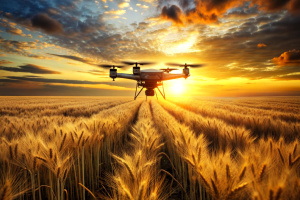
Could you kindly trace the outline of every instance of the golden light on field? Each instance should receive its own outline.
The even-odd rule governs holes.
[[[154,199],[159,200],[170,199],[174,196],[191,200],[201,199],[262,200],[268,199],[271,193],[283,200],[298,200],[300,195],[299,182],[300,150],[299,146],[300,120],[300,97],[210,98],[205,97],[183,98],[178,97],[165,100],[153,98],[134,100],[130,97],[6,97],[0,98],[0,150],[0,197],[13,196],[17,198],[39,200],[44,198],[61,200],[75,199],[126,199],[137,196],[141,199]],[[174,82],[169,88],[182,86],[184,80]],[[178,183],[173,185],[165,175],[171,176]],[[169,159],[161,166],[162,155]],[[19,171],[26,172],[19,177]],[[43,186],[47,186],[48,190],[42,190]],[[108,192],[98,193],[103,189]],[[33,172],[39,175],[33,177]]]
[[[300,95],[300,51],[298,43],[299,28],[298,9],[295,5],[295,0],[286,0],[284,4],[276,1],[248,0],[239,2],[234,0],[222,1],[184,1],[180,0],[168,1],[139,0],[135,1],[125,0],[116,1],[98,0],[88,2],[63,0],[57,1],[50,5],[47,1],[41,1],[38,6],[33,7],[27,1],[15,0],[13,4],[5,3],[0,6],[0,55],[0,95],[76,95],[80,94],[90,96],[119,95],[122,89],[125,95],[132,95],[128,91],[134,90],[135,80],[124,81],[119,78],[114,84],[108,75],[109,71],[104,65],[122,65],[122,61],[154,62],[159,64],[149,67],[154,69],[158,69],[168,62],[177,63],[203,63],[205,67],[197,69],[191,68],[191,75],[187,80],[187,85],[183,86],[182,81],[171,83],[164,82],[169,94],[179,96],[225,96],[264,95],[283,96]],[[125,66],[117,72],[132,74],[131,66]],[[257,80],[269,80],[264,84],[259,85]],[[280,82],[279,89],[275,86]],[[195,77],[201,76],[201,80]],[[29,86],[24,89],[24,85]]]

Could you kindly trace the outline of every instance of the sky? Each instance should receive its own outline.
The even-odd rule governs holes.
[[[6,0],[0,2],[0,95],[20,95],[61,96],[66,95],[105,96],[112,95],[117,96],[134,95],[136,82],[119,78],[113,81],[109,78],[109,70],[100,66],[104,64],[117,64],[123,61],[140,61],[155,62],[156,64],[142,68],[160,69],[170,62],[174,63],[203,64],[204,68],[190,68],[191,77],[184,79],[164,82],[166,96],[206,96],[227,97],[250,96],[283,96],[300,95],[300,0],[145,0]],[[128,66],[117,71],[121,73],[132,73],[132,69]],[[173,73],[181,73],[181,69]]]

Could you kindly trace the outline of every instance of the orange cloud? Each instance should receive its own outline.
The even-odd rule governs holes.
[[[16,35],[19,35],[25,37],[23,36],[27,36],[21,31],[23,30],[15,28],[9,28],[11,29],[7,29],[6,32],[9,33]]]
[[[257,46],[258,48],[262,48],[267,47],[267,45],[263,43],[259,43]]]
[[[1,65],[9,64],[14,63],[6,60],[5,60],[0,60],[0,65]],[[0,56],[1,56],[1,55],[0,54]]]
[[[225,13],[229,9],[234,8],[240,6],[245,2],[250,2],[250,0],[177,0],[178,3],[171,5],[168,0],[160,0],[160,6],[162,7],[161,16],[164,19],[170,20],[178,24],[209,23],[216,22],[218,19],[218,17]],[[261,10],[274,11],[286,9],[291,12],[298,13],[300,12],[300,5],[299,0],[253,0],[251,2],[251,6],[258,5]]]
[[[299,13],[300,11],[300,5],[299,0],[253,0],[251,4],[254,5],[256,4],[259,5],[260,9],[265,10],[271,11],[275,11],[284,9],[288,9],[291,12],[295,13]]]
[[[193,3],[189,0],[179,0],[180,7],[176,5],[164,6],[161,13],[162,18],[170,20],[174,22],[178,25],[179,24],[204,23],[211,23],[217,21],[218,16],[226,12],[230,8],[240,5],[244,1],[234,0],[213,1],[207,0],[198,0],[194,1],[195,7],[193,10],[188,7]]]
[[[282,53],[279,57],[275,57],[271,60],[275,63],[279,65],[283,65],[296,64],[300,64],[300,50],[294,50],[296,49],[292,50],[291,50],[287,52]]]

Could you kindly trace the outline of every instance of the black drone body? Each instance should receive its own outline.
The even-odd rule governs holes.
[[[140,66],[144,65],[153,64],[148,62],[123,62],[123,64],[129,65],[133,65],[133,74],[119,73],[117,72],[117,68],[121,68],[124,66],[106,65],[101,65],[101,67],[110,67],[110,76],[113,80],[113,82],[116,78],[120,78],[131,79],[137,81],[135,95],[134,99],[136,99],[142,91],[144,89],[146,89],[145,93],[147,99],[147,96],[155,96],[155,88],[159,91],[165,100],[165,94],[163,85],[163,81],[171,80],[181,78],[187,78],[190,76],[189,67],[201,67],[204,65],[189,65],[187,64],[183,65],[175,63],[167,63],[167,65],[182,67],[184,67],[181,74],[170,74],[169,71],[178,70],[173,68],[159,69],[161,70],[154,69],[150,69],[140,70]],[[139,90],[138,92],[138,88],[142,88]]]

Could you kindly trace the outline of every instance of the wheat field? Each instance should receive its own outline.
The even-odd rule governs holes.
[[[241,199],[258,200],[300,199],[300,97],[262,97],[240,98],[173,98],[162,100],[139,98],[135,101],[128,97],[0,97],[0,200],[23,199],[42,200],[40,199],[59,200],[77,199],[154,200],[180,199],[193,200]]]

